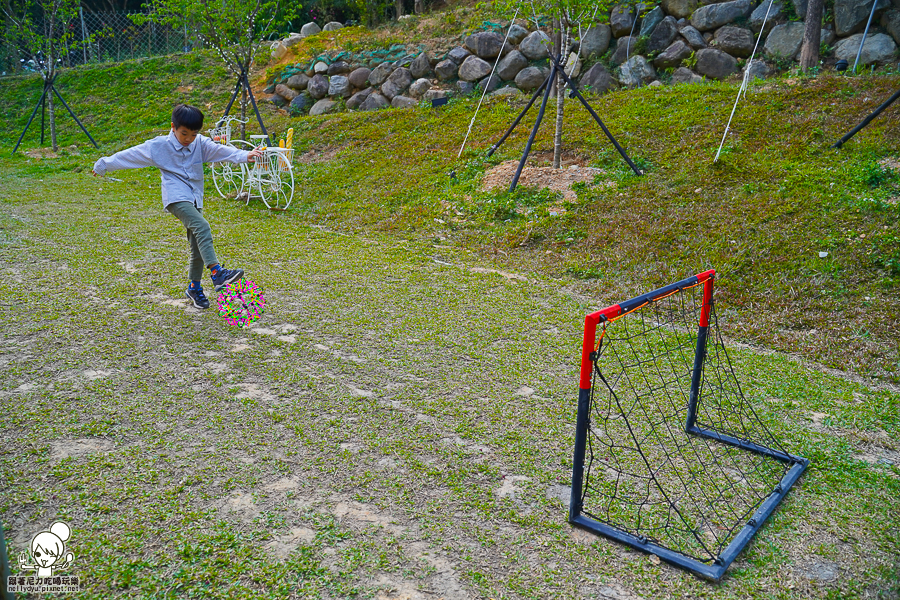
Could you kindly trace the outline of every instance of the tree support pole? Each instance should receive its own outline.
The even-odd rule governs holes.
[[[65,107],[69,113],[79,126],[91,142],[96,148],[100,148],[99,147],[80,120],[78,118],[73,111],[65,101],[56,88],[52,86],[52,90]]]
[[[44,89],[41,96],[36,105],[24,129],[19,138],[11,156],[14,156],[24,137],[33,121],[33,120],[37,113],[37,111],[43,107],[45,99],[48,89],[45,82]]]
[[[852,72],[855,74],[858,64],[863,48],[874,14],[876,11],[879,0],[873,0],[873,4],[860,44],[855,60]]]
[[[605,125],[597,114],[579,91],[579,86],[569,78],[564,69],[560,68],[559,57],[555,57],[551,55],[550,57],[556,67],[559,71],[562,77],[571,90],[570,97],[576,97],[582,104],[598,124],[625,161],[632,169],[636,175],[640,176],[642,173],[633,162]]]
[[[535,91],[531,99],[499,141],[492,145],[487,154],[489,158],[506,140],[521,121],[524,116],[528,112],[547,84],[548,84],[549,79],[548,77]]]
[[[249,81],[248,77],[246,72],[242,72],[243,81],[259,124],[264,135],[267,135],[267,142],[270,147],[272,145],[272,141],[264,124],[256,103]]]
[[[233,104],[236,99],[239,92],[244,88],[247,92],[252,106],[262,131],[267,137],[268,144],[272,146],[272,141],[264,124],[253,94],[246,71],[242,70],[239,76],[233,93],[227,105],[223,115],[223,119],[228,116]],[[218,124],[222,123],[221,119]]]
[[[14,156],[34,119],[38,110],[41,109],[42,113],[41,146],[44,142],[44,114],[43,109],[45,105],[47,96],[51,93],[55,94],[94,146],[99,149],[98,145],[75,114],[56,89],[54,84],[56,77],[55,76],[46,82],[41,97],[35,107],[24,129],[17,142],[11,155]]]
[[[229,115],[230,111],[235,100],[243,84],[243,79],[239,78],[236,85],[233,93],[229,102],[228,103],[224,112],[223,119]],[[220,119],[216,126],[221,125],[222,121]]]
[[[900,89],[898,89],[889,99],[869,115],[858,125],[839,140],[830,147],[832,148],[841,148],[844,143],[846,142],[862,129],[900,97]]]
[[[46,102],[46,96],[43,96],[41,102],[41,137],[40,142],[43,147],[45,140],[45,124]]]
[[[512,192],[515,190],[533,143],[545,113],[546,106],[550,95],[551,87],[549,83],[545,86],[544,93],[538,115],[514,176],[509,191]],[[556,74],[558,64],[554,63],[551,68],[551,72],[546,82],[552,81]]]

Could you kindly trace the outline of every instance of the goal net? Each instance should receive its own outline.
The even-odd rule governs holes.
[[[808,460],[790,454],[776,439],[743,394],[718,330],[713,292],[714,271],[708,271],[586,316],[574,458],[569,522],[646,552],[708,579],[719,581],[729,566],[807,467]]]

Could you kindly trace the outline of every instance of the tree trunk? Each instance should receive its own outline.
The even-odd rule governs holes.
[[[49,122],[51,142],[51,148],[55,153],[58,149],[57,138],[56,133],[54,100],[52,91],[49,91],[47,95],[47,99]],[[51,79],[53,75],[51,71],[50,75]]]
[[[422,14],[424,11],[424,0],[414,0],[414,11],[418,16],[418,14]]]
[[[396,18],[398,19],[402,16],[404,15],[404,9],[403,0],[395,0],[395,6]]]
[[[801,53],[800,58],[800,65],[803,72],[807,72],[817,66],[819,59],[819,55],[823,9],[823,0],[809,0],[807,8],[806,21]]]
[[[561,166],[561,150],[565,95],[564,86],[562,75],[558,73],[556,77],[557,99],[554,144],[553,168],[559,169]],[[568,57],[567,53],[569,42],[569,29],[568,25],[563,25],[560,38],[561,40],[559,56],[561,57],[560,63],[562,68],[565,68]],[[566,54],[565,58],[561,54]]]

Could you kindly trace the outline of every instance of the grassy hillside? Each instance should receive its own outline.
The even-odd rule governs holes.
[[[561,203],[553,194],[523,189],[514,194],[481,191],[479,181],[488,167],[519,157],[533,117],[529,118],[490,160],[483,157],[518,112],[523,103],[489,99],[481,109],[462,158],[456,157],[478,99],[457,99],[441,109],[394,110],[293,119],[270,105],[262,107],[269,127],[279,134],[294,126],[304,193],[286,217],[289,221],[356,230],[376,229],[463,246],[494,255],[511,267],[542,272],[603,305],[711,267],[719,270],[719,306],[726,330],[735,339],[803,356],[828,366],[896,381],[900,378],[900,305],[896,294],[900,286],[900,179],[896,162],[900,152],[900,107],[894,106],[839,151],[828,147],[900,86],[900,76],[837,77],[829,74],[812,79],[793,77],[755,83],[740,105],[719,164],[712,160],[734,100],[735,85],[722,83],[621,91],[593,100],[593,106],[647,175],[634,178],[585,111],[573,99],[566,102],[565,163],[606,168],[610,186],[581,186],[577,201]],[[116,151],[165,129],[171,104],[182,100],[206,108],[211,118],[222,111],[232,84],[211,56],[192,54],[84,68],[64,73],[58,86],[103,148],[91,150],[67,114],[59,117],[62,145],[77,144],[80,156],[41,161],[18,155],[0,163],[33,175],[88,168],[97,155]],[[10,150],[40,92],[36,77],[6,78],[0,84],[0,143]],[[356,47],[396,41],[396,35],[379,31],[370,41],[357,29],[333,40],[313,38],[297,47],[298,60],[350,39]],[[553,146],[549,117],[536,140],[532,164],[546,163]],[[23,148],[37,147],[37,128],[33,124]]]

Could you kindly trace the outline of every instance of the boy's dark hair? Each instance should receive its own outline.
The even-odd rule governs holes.
[[[172,115],[172,122],[175,128],[183,126],[188,129],[194,131],[199,131],[203,127],[204,116],[202,112],[196,107],[184,104],[179,104],[174,107]]]

